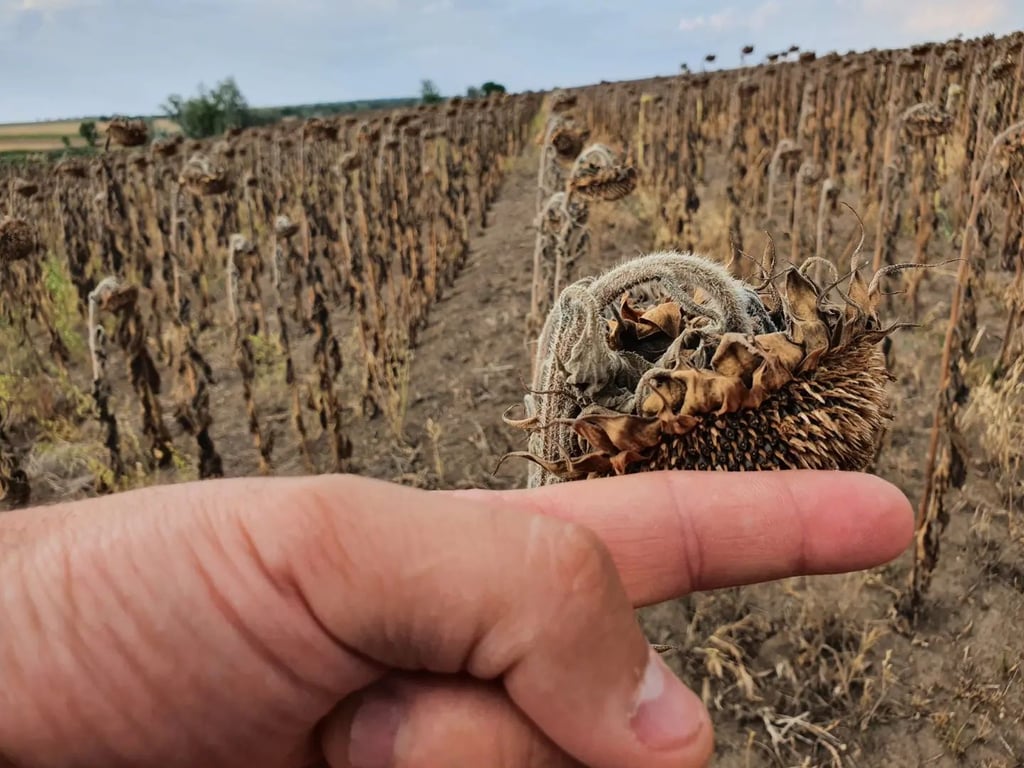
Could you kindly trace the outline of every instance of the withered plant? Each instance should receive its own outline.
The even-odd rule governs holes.
[[[959,265],[943,347],[938,391],[925,466],[925,486],[917,512],[917,535],[914,565],[908,587],[900,602],[900,608],[907,616],[916,617],[920,612],[938,562],[942,535],[950,520],[945,496],[950,490],[962,487],[966,480],[967,464],[962,437],[963,410],[971,390],[964,376],[964,365],[972,357],[971,348],[976,328],[976,308],[974,303],[980,264],[984,261],[980,240],[979,223],[992,187],[995,165],[1001,154],[1014,151],[1024,135],[1024,123],[1018,123],[1006,129],[994,138],[986,154],[975,162],[971,190],[972,204],[963,233]]]
[[[259,471],[263,474],[270,474],[273,443],[273,434],[261,424],[255,394],[256,372],[256,358],[250,333],[252,322],[251,311],[243,315],[237,301],[237,292],[229,288],[228,296],[235,351],[235,362],[241,374],[249,431],[259,456]],[[254,255],[254,246],[242,235],[235,233],[231,238],[228,251],[228,283],[237,282],[240,263],[246,270],[245,262]]]
[[[531,432],[529,452],[511,454],[532,460],[530,486],[651,469],[866,469],[873,456],[888,415],[884,388],[888,378],[879,344],[890,332],[877,317],[881,272],[865,283],[854,266],[845,305],[826,304],[827,289],[815,285],[798,268],[775,274],[773,250],[768,250],[763,267],[764,283],[760,292],[713,261],[693,254],[662,252],[628,261],[595,278],[586,278],[566,287],[548,316],[539,340],[525,418],[509,422]]]

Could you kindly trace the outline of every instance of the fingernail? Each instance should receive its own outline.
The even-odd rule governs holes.
[[[639,739],[649,747],[659,751],[677,749],[693,741],[708,722],[708,716],[701,700],[680,681],[652,648],[645,672],[640,684],[636,709],[631,721],[632,728]]]
[[[395,749],[397,740],[404,718],[404,704],[397,696],[384,693],[379,694],[375,693],[364,700],[355,714],[351,724],[348,755],[351,768],[392,768],[395,761]]]

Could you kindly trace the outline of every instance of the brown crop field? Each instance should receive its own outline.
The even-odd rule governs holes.
[[[57,151],[64,148],[62,137],[68,137],[72,147],[83,147],[87,144],[79,134],[80,121],[74,120],[11,124],[0,124],[0,153],[9,152],[38,152]],[[177,124],[167,118],[156,118],[153,122],[154,129],[166,133],[175,133],[179,131]],[[96,121],[96,128],[102,136],[105,132],[110,121]]]
[[[706,702],[717,724],[717,765],[732,767],[1024,766],[1024,100],[1024,33],[858,54],[814,56],[735,70],[444,103],[377,115],[294,122],[203,141],[150,138],[143,124],[115,124],[110,149],[91,158],[0,166],[0,509],[106,493],[142,485],[229,476],[349,471],[428,488],[510,488],[656,468],[763,470],[794,467],[867,470],[896,483],[918,507],[917,543],[896,562],[869,572],[722,590],[645,608],[641,616],[650,640]]]

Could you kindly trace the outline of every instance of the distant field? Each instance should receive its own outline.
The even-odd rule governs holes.
[[[59,136],[55,137],[44,135],[18,135],[14,136],[0,136],[0,152],[42,152],[62,149],[64,145],[61,141]],[[82,147],[86,145],[85,141],[76,135],[71,140],[71,147]]]
[[[0,154],[15,153],[58,151],[64,148],[62,137],[68,137],[72,147],[84,147],[85,143],[78,134],[81,119],[72,119],[43,122],[0,124]],[[277,107],[261,107],[253,109],[253,113],[260,121],[269,122],[287,118],[302,119],[312,116],[329,116],[343,114],[370,113],[406,107],[419,103],[416,98],[403,97],[344,102],[328,102]],[[153,119],[154,130],[162,132],[176,132],[180,129],[175,122],[165,117]],[[95,120],[102,141],[108,121]]]
[[[69,137],[72,147],[83,147],[85,143],[78,133],[80,119],[59,121],[28,123],[0,124],[0,152],[27,152],[58,150],[64,147],[61,137]],[[153,123],[156,130],[160,131],[173,132],[178,130],[177,124],[166,118],[156,118]],[[96,121],[98,132],[103,136],[107,125],[107,121]]]

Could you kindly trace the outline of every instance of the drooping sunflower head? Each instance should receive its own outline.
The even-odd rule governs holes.
[[[881,343],[897,327],[883,328],[878,316],[880,278],[895,268],[885,269],[866,282],[854,268],[844,285],[818,285],[799,268],[776,273],[769,267],[760,286],[733,277],[717,263],[692,254],[665,252],[644,256],[567,289],[566,300],[555,305],[541,341],[525,418],[507,422],[530,432],[529,451],[515,454],[533,461],[530,486],[593,477],[663,469],[738,470],[791,469],[865,470],[873,460],[889,414],[886,393],[889,376]]]

